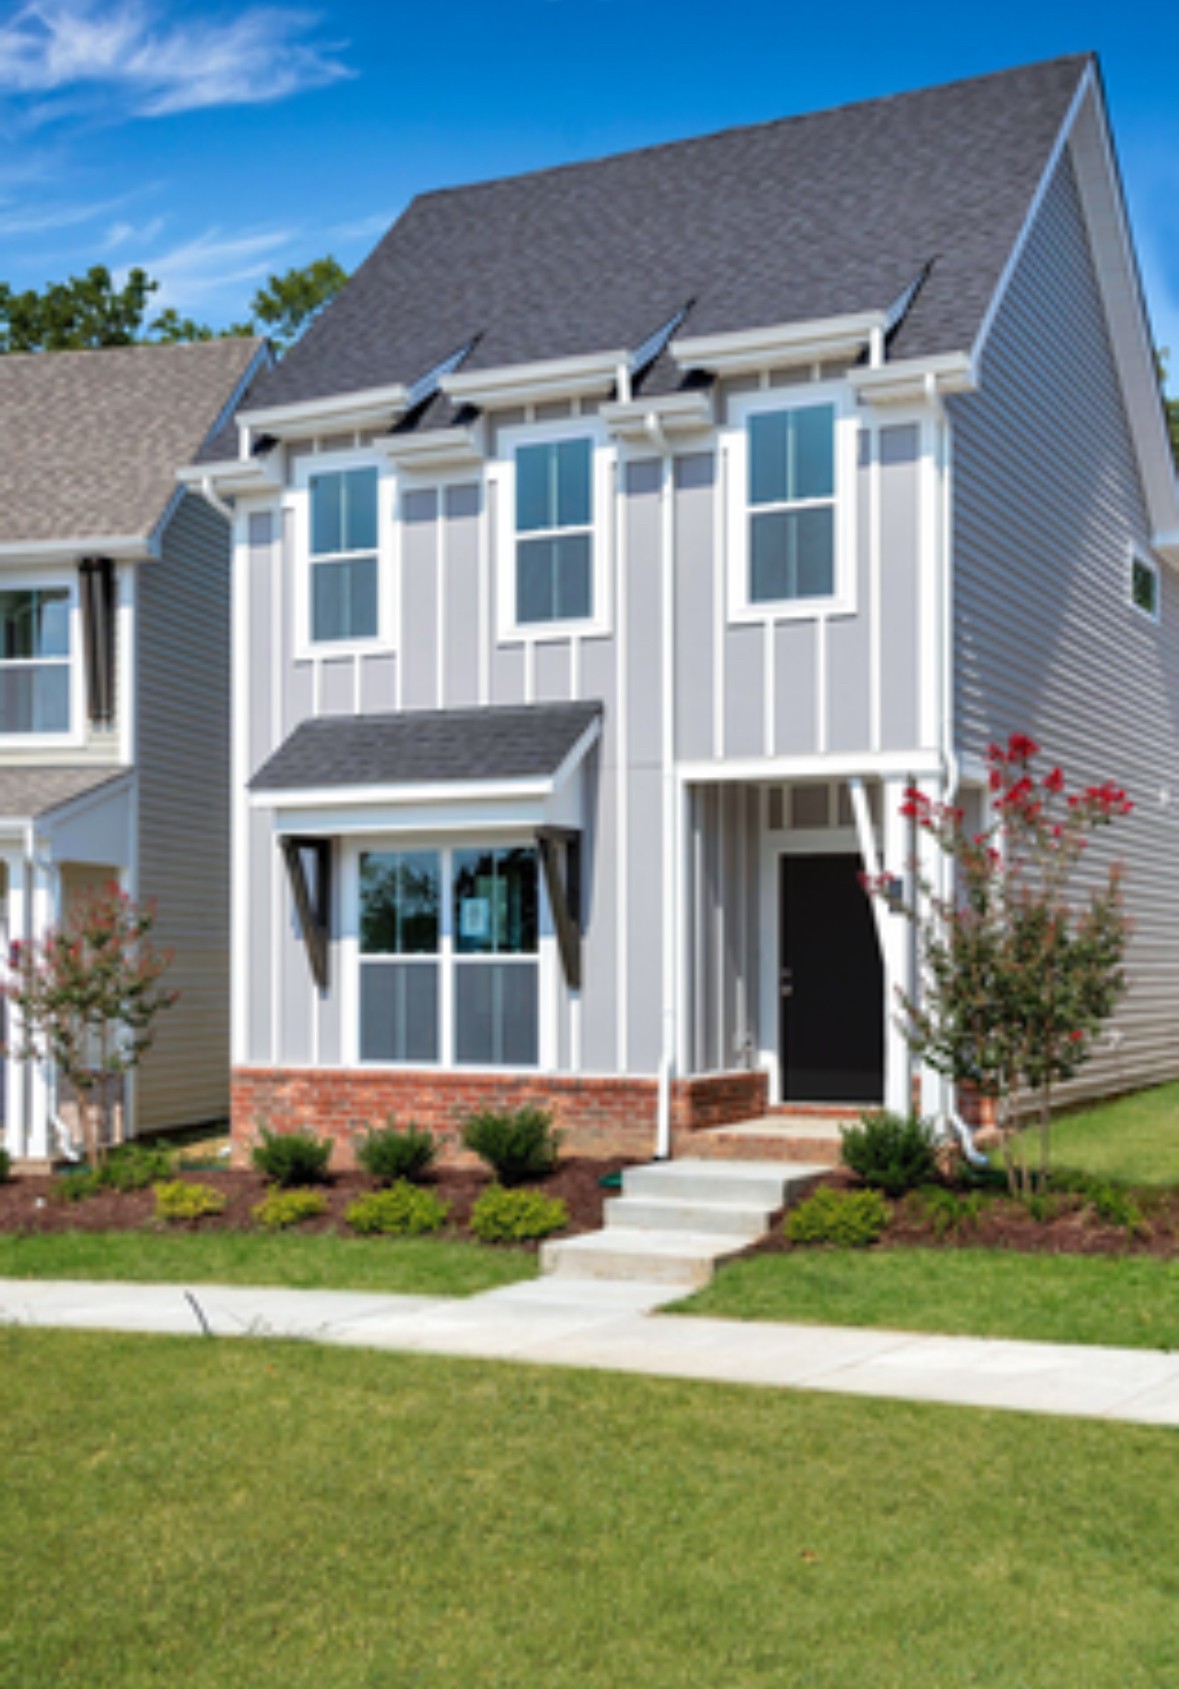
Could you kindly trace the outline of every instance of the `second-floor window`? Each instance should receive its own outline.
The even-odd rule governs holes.
[[[379,626],[378,536],[378,470],[368,467],[315,474],[310,479],[310,630],[313,643],[369,639],[377,637]]]
[[[748,597],[751,604],[830,597],[835,589],[835,407],[819,403],[751,415],[748,425],[749,563]]]
[[[519,446],[516,452],[516,621],[523,624],[584,620],[593,616],[593,448],[590,439],[573,438]]]
[[[70,642],[71,594],[67,587],[0,590],[0,735],[68,734],[71,726],[71,659]]]

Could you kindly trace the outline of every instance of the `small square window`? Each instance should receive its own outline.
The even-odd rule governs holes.
[[[1159,615],[1159,579],[1157,566],[1134,553],[1131,558],[1131,572],[1130,591],[1131,601],[1135,608],[1156,621]]]

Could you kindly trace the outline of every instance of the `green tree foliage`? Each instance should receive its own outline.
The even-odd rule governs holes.
[[[1179,397],[1168,396],[1165,386],[1170,355],[1169,349],[1160,349],[1156,355],[1159,377],[1163,392],[1163,403],[1168,425],[1172,452],[1177,465],[1179,465]]]
[[[1033,1176],[1018,1136],[1020,1092],[1039,1102],[1041,1181],[1048,1176],[1052,1087],[1074,1075],[1091,1055],[1095,1039],[1125,987],[1122,961],[1127,934],[1119,866],[1101,876],[1089,871],[1083,892],[1073,882],[1092,833],[1132,810],[1124,791],[1110,783],[1069,794],[1060,767],[1037,773],[1038,746],[1024,734],[987,752],[994,821],[980,833],[967,828],[961,808],[932,802],[915,787],[907,792],[901,812],[953,862],[955,885],[950,896],[940,896],[928,880],[919,877],[912,905],[900,909],[916,926],[923,979],[918,996],[901,998],[906,1036],[912,1048],[933,1068],[995,1100],[1012,1194],[1029,1194]],[[884,878],[868,890],[890,897],[893,886]]]
[[[0,282],[0,353],[87,349],[149,342],[175,344],[235,336],[266,335],[284,351],[347,280],[347,272],[329,255],[281,275],[273,274],[252,298],[249,318],[219,331],[169,306],[148,321],[150,301],[161,285],[141,269],[133,268],[119,288],[105,265],[92,266],[84,275],[19,292]]]

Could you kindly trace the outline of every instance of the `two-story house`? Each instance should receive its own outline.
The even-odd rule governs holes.
[[[1138,803],[1116,838],[1130,865],[1131,988],[1088,1086],[1121,1088],[1179,1072],[1179,904],[1169,887],[1179,844],[1179,510],[1151,345],[1096,62],[1076,56],[967,82],[417,198],[340,295],[184,477],[234,507],[233,1111],[239,1142],[263,1125],[348,1132],[389,1113],[447,1131],[480,1102],[550,1100],[575,1141],[667,1151],[675,1131],[815,1103],[908,1105],[916,1075],[893,1015],[894,991],[915,985],[910,928],[865,900],[860,871],[908,873],[914,844],[900,810],[907,784],[984,811],[986,744],[1017,729],[1036,735],[1079,781],[1117,779]],[[945,1114],[953,1099],[926,1073],[923,1108]]]
[[[176,484],[176,471],[230,415],[267,353],[257,340],[230,340],[203,345],[131,347],[0,357],[0,914],[6,943],[40,939],[88,888],[112,881],[157,905],[159,942],[175,952],[169,980],[181,991],[181,1006],[163,1020],[156,1046],[130,1084],[124,1102],[126,1129],[139,1132],[225,1116],[228,1104],[229,614],[229,529],[224,516]],[[0,1072],[3,1142],[13,1158],[48,1159],[78,1140],[76,1112],[49,1069],[9,1056]]]

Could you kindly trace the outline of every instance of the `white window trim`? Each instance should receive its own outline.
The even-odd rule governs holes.
[[[611,553],[613,477],[617,452],[597,417],[575,416],[558,421],[523,425],[499,430],[496,459],[488,466],[487,480],[496,490],[496,601],[498,642],[504,643],[537,644],[578,637],[608,635],[611,631],[613,562]],[[592,612],[589,617],[542,622],[519,622],[517,614],[516,517],[516,449],[521,446],[542,444],[585,438],[591,442],[592,464],[591,580]]]
[[[1161,572],[1157,561],[1141,546],[1131,541],[1127,551],[1126,574],[1126,589],[1127,601],[1136,614],[1157,625],[1161,622],[1162,592]],[[1144,609],[1135,599],[1133,578],[1135,564],[1139,564],[1150,572],[1154,580],[1154,589],[1155,606],[1153,611]]]
[[[498,1065],[462,1064],[454,1061],[454,966],[456,958],[453,930],[453,860],[455,851],[484,848],[537,848],[535,834],[441,836],[397,832],[346,838],[340,844],[341,910],[340,966],[342,1031],[341,1064],[364,1073],[397,1071],[530,1076],[558,1071],[559,960],[554,926],[538,855],[538,947],[536,952],[538,1007],[538,1060],[532,1065]],[[435,960],[439,965],[439,1059],[434,1062],[380,1062],[360,1059],[360,858],[370,851],[438,851],[441,865],[441,928],[438,953],[432,956],[418,955],[418,961]]]
[[[297,660],[321,659],[393,652],[397,649],[397,595],[394,582],[393,541],[396,512],[396,483],[386,464],[372,450],[314,452],[296,460],[291,486],[284,498],[282,507],[293,515],[295,605],[294,610],[294,655]],[[314,640],[311,631],[311,553],[310,480],[314,476],[357,469],[375,469],[377,473],[377,541],[376,545],[378,624],[376,635],[362,639]]]
[[[6,750],[75,747],[86,743],[86,717],[85,676],[83,667],[81,614],[76,571],[55,570],[16,575],[0,574],[0,590],[8,592],[66,589],[69,595],[68,601],[70,702],[70,724],[67,730],[51,733],[0,733],[0,747]],[[62,659],[29,660],[28,665],[14,661],[11,667],[30,666],[36,661],[54,662]]]
[[[720,434],[729,473],[728,620],[732,623],[774,623],[856,613],[856,484],[859,429],[851,392],[845,382],[812,382],[796,387],[763,388],[754,393],[733,396],[729,403],[728,422]],[[828,596],[753,602],[749,595],[749,525],[752,508],[748,499],[749,418],[758,415],[819,406],[832,405],[835,411],[834,490],[835,524],[834,555],[834,592]]]

